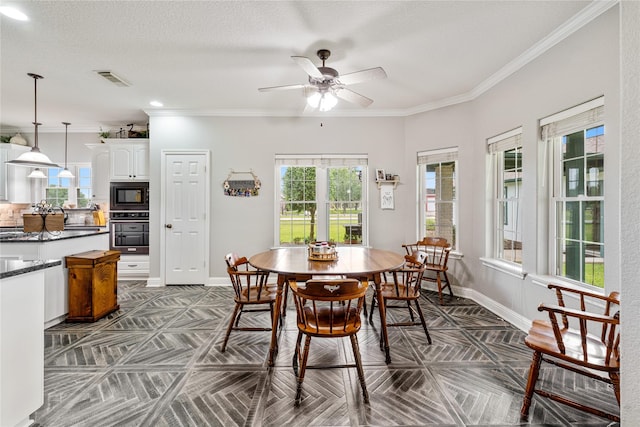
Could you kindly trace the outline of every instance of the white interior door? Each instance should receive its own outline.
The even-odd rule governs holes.
[[[207,153],[165,153],[164,160],[165,171],[164,178],[164,262],[165,284],[205,284],[208,278],[208,241],[207,237],[208,205],[208,190]]]

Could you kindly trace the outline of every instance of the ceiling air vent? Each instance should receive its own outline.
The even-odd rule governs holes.
[[[112,83],[117,86],[123,87],[127,87],[131,85],[126,81],[113,73],[109,71],[96,71],[96,73]]]

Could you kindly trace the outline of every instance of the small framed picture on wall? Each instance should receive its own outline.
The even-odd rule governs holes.
[[[381,209],[386,210],[394,210],[394,190],[392,185],[383,185],[380,190],[380,203]]]
[[[376,169],[376,181],[385,181],[385,173],[384,169]]]

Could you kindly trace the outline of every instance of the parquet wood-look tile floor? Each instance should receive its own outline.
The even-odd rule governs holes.
[[[523,343],[525,334],[471,300],[449,297],[441,307],[432,293],[426,292],[421,302],[433,342],[430,346],[420,326],[389,329],[392,363],[387,365],[379,348],[379,318],[375,312],[373,327],[364,321],[359,338],[370,402],[363,404],[355,368],[306,371],[301,407],[294,408],[296,381],[291,365],[293,346],[297,333],[291,303],[279,340],[279,350],[274,368],[266,364],[270,332],[232,332],[225,354],[219,351],[232,305],[231,287],[174,286],[162,288],[146,288],[144,282],[122,281],[117,284],[120,310],[92,324],[62,323],[45,331],[45,403],[35,414],[36,425],[49,427],[76,426],[503,426],[527,425],[564,426],[607,426],[617,424],[535,396],[529,421],[521,421],[519,412],[532,352]],[[551,389],[571,390],[575,398],[618,413],[615,397],[609,386],[544,364],[541,379]],[[349,340],[319,340],[312,340],[309,364],[353,363]],[[243,315],[241,322],[268,325],[268,313]],[[395,319],[405,315],[406,310],[390,310],[388,315]]]

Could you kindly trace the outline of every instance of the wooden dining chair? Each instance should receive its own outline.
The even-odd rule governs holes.
[[[415,243],[402,245],[408,255],[412,255],[417,252],[421,251],[427,253],[427,258],[424,263],[426,270],[422,278],[423,281],[435,283],[437,287],[439,296],[439,304],[443,305],[443,290],[448,288],[450,296],[453,297],[453,293],[447,272],[448,270],[448,260],[451,248],[446,239],[438,237],[427,237]],[[433,276],[428,273],[433,273]]]
[[[315,367],[307,365],[309,353],[311,338],[336,338],[349,337],[350,339],[355,360],[355,365],[322,366],[322,368],[339,367],[356,367],[365,403],[369,403],[369,397],[367,392],[357,336],[361,326],[361,311],[365,300],[365,296],[368,286],[368,280],[350,279],[313,279],[301,284],[292,278],[288,283],[291,289],[296,308],[298,333],[293,359],[293,368],[297,378],[297,387],[295,399],[295,406],[299,406],[301,401],[302,387],[306,369]],[[304,348],[301,352],[302,335],[306,336]]]
[[[253,269],[250,267],[246,257],[240,257],[234,253],[230,253],[225,256],[225,260],[227,264],[227,270],[234,292],[234,309],[229,321],[223,343],[221,348],[221,352],[225,352],[229,337],[233,330],[252,331],[271,331],[272,327],[243,327],[239,326],[241,315],[248,312],[262,312],[269,311],[271,316],[271,322],[273,322],[274,311],[274,305],[276,297],[276,289],[274,285],[268,283],[269,276],[269,272]]]
[[[555,291],[558,305],[541,304],[537,310],[548,313],[548,320],[534,320],[524,343],[534,351],[521,411],[522,418],[527,418],[534,393],[580,410],[606,418],[613,421],[621,421],[619,416],[575,401],[563,396],[536,387],[541,365],[543,361],[582,375],[611,384],[619,407],[620,401],[620,357],[619,310],[620,300],[618,292],[612,292],[607,296],[586,291],[550,284],[548,288]],[[566,308],[565,303],[565,296],[578,299],[580,308]],[[602,314],[587,310],[595,305],[604,307]]]
[[[425,260],[426,254],[421,251],[417,251],[414,255],[405,255],[405,266],[398,270],[387,272],[383,275],[384,279],[380,286],[385,306],[385,311],[391,309],[407,309],[410,317],[410,322],[398,322],[392,323],[387,320],[386,327],[393,327],[421,325],[425,333],[429,344],[432,343],[420,304],[420,298],[421,282],[426,266],[421,260]],[[369,323],[373,326],[373,316],[375,305],[380,303],[375,293],[371,301],[371,306],[369,314]],[[380,345],[383,346],[383,337],[381,330],[380,339]],[[417,314],[420,321],[416,321],[415,314]],[[410,305],[413,301],[415,308]]]

